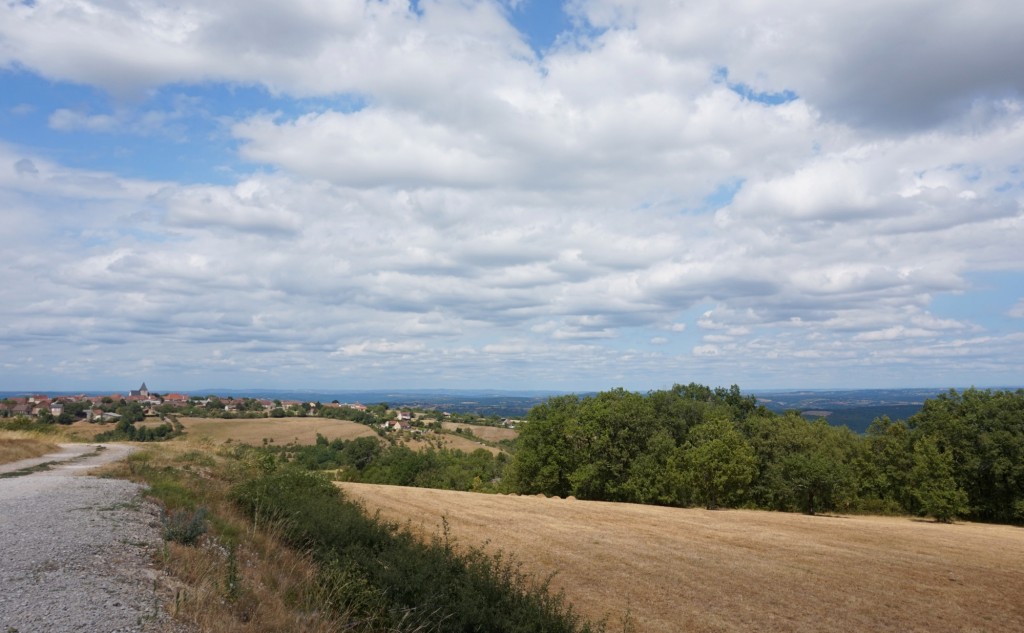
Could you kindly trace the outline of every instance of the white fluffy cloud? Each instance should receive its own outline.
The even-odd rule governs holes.
[[[0,145],[0,196],[6,227],[22,236],[2,264],[5,280],[25,301],[0,306],[0,355],[23,362],[30,377],[58,370],[72,379],[149,370],[189,387],[256,375],[262,384],[460,385],[600,388],[619,383],[638,388],[689,380],[759,386],[981,383],[1019,379],[1024,339],[995,323],[933,306],[937,297],[970,297],[973,276],[994,271],[1020,275],[1024,212],[1022,80],[1018,70],[1024,10],[1009,2],[988,13],[956,3],[736,3],[700,6],[620,0],[575,0],[566,6],[584,25],[538,57],[496,1],[423,0],[418,14],[402,1],[180,4],[42,0],[0,7],[0,62],[56,80],[96,85],[120,100],[109,114],[62,103],[47,112],[53,132],[152,135],[205,112],[197,95],[170,111],[143,116],[147,90],[215,83],[262,86],[283,100],[315,96],[317,104],[257,113],[242,107],[221,128],[250,168],[229,184],[194,184],[67,167],[32,145]]]

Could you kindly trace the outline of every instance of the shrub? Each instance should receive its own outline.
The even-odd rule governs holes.
[[[56,425],[49,423],[41,422],[37,420],[23,416],[18,416],[7,420],[0,421],[0,430],[17,431],[25,431],[49,434],[59,434],[60,430]]]
[[[203,506],[194,511],[191,511],[181,508],[163,514],[162,520],[163,528],[163,536],[166,541],[174,542],[186,545],[192,545],[207,531],[206,510]]]
[[[272,522],[286,542],[311,553],[322,569],[319,581],[335,608],[372,621],[382,630],[417,629],[452,633],[466,631],[513,632],[542,631],[574,633],[593,630],[566,605],[561,596],[550,593],[546,584],[532,582],[515,563],[473,548],[462,554],[450,545],[446,537],[424,543],[408,531],[367,516],[360,506],[347,500],[325,477],[293,468],[285,468],[239,484],[231,493],[234,502],[258,523]]]

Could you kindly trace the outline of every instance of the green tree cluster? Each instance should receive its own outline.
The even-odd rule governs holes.
[[[555,397],[531,410],[520,432],[515,455],[507,474],[509,488],[524,495],[540,493],[591,499],[673,505],[701,504],[713,507],[741,504],[756,473],[755,453],[742,428],[752,417],[769,415],[752,397],[742,395],[737,387],[713,389],[691,383],[644,395],[619,389],[584,398],[572,395]]]
[[[521,429],[514,457],[506,472],[506,486],[513,492],[654,504],[718,507],[754,507],[807,513],[849,511],[920,514],[946,521],[961,516],[979,520],[1024,523],[1024,391],[954,390],[926,402],[921,412],[906,421],[876,420],[863,436],[820,420],[810,422],[795,412],[773,414],[734,386],[727,389],[692,384],[643,394],[618,389],[582,398],[574,395],[554,397],[533,409]]]
[[[100,442],[115,441],[129,441],[144,442],[168,440],[183,434],[183,426],[175,420],[155,426],[137,427],[128,417],[122,417],[118,422],[113,430],[100,433],[94,437],[94,441]]]
[[[495,456],[485,449],[478,449],[469,453],[456,449],[428,447],[424,450],[414,450],[404,445],[390,445],[373,436],[347,440],[336,439],[331,441],[319,434],[314,445],[293,445],[265,448],[282,459],[308,470],[335,470],[337,478],[349,481],[468,491],[495,491],[508,459],[503,453]]]

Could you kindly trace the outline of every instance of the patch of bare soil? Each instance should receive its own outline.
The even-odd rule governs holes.
[[[905,518],[809,516],[755,511],[716,511],[484,494],[346,483],[341,488],[387,518],[406,523],[425,535],[438,533],[443,515],[457,541],[513,553],[526,569],[542,578],[555,573],[552,583],[586,616],[616,623],[627,611],[637,632],[716,631],[1002,631],[1024,631],[1024,528],[964,523],[945,525]]]

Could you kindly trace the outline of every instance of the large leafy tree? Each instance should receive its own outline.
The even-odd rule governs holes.
[[[634,461],[647,452],[647,443],[655,431],[652,411],[649,400],[640,394],[617,389],[583,400],[578,424],[573,430],[573,448],[578,460],[576,467],[569,476],[573,495],[585,499],[624,501],[633,501],[625,484]]]
[[[913,466],[912,433],[904,421],[893,421],[884,416],[873,421],[866,432],[864,440],[864,451],[857,462],[860,495],[865,502],[874,504],[875,508],[912,511],[916,508],[916,499],[911,493],[910,473]]]
[[[766,490],[769,495],[767,506],[782,510],[798,510],[807,514],[849,508],[856,495],[856,478],[852,463],[857,451],[857,438],[845,427],[833,427],[823,420],[809,423],[794,413],[780,417],[775,428],[775,435],[762,441],[770,447],[770,455],[764,460],[765,470],[761,484],[763,495]]]
[[[571,494],[570,474],[574,472],[580,460],[577,432],[580,422],[581,400],[576,394],[550,398],[547,402],[532,408],[525,422],[521,425],[514,459],[507,472],[508,489],[521,494],[534,494],[541,493],[563,496]]]
[[[682,449],[676,445],[671,433],[663,428],[654,432],[647,444],[647,450],[632,461],[627,479],[621,488],[628,501],[661,505],[682,505],[686,499],[684,480]]]
[[[950,522],[956,517],[964,514],[968,509],[966,493],[958,486],[953,474],[953,461],[951,452],[940,450],[937,442],[932,437],[920,437],[915,445],[913,455],[913,467],[910,472],[913,494],[917,500],[922,513],[943,522]]]
[[[1024,390],[1008,391],[977,390],[972,388],[959,393],[953,390],[925,402],[921,412],[907,420],[917,437],[932,437],[943,450],[951,453],[953,475],[957,485],[967,493],[971,517],[985,521],[1024,522]]]
[[[729,419],[717,419],[695,427],[691,432],[683,457],[685,465],[685,480],[694,501],[710,509],[738,504],[744,499],[748,486],[756,474],[757,462],[753,449]]]

